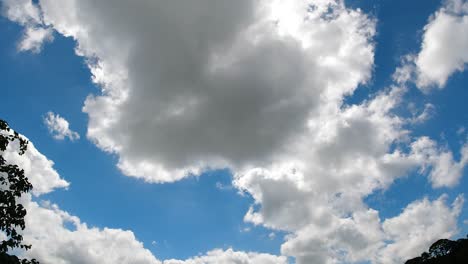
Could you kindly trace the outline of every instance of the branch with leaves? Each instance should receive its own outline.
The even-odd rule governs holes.
[[[34,259],[30,260],[22,259],[21,261],[17,256],[12,256],[7,253],[10,250],[18,248],[26,250],[30,249],[32,245],[27,245],[23,244],[23,238],[18,229],[24,230],[25,226],[24,218],[27,212],[23,205],[17,202],[22,195],[31,191],[33,187],[24,173],[24,170],[17,165],[7,163],[3,155],[10,143],[17,141],[19,144],[18,155],[23,155],[27,149],[28,141],[20,136],[17,132],[11,129],[6,121],[0,119],[0,229],[6,236],[6,240],[0,241],[0,263],[17,264],[15,263],[28,264],[38,264],[39,262]]]

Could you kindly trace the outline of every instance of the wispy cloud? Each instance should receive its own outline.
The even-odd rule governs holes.
[[[58,140],[63,140],[67,138],[72,141],[78,140],[81,136],[76,132],[74,131],[69,128],[69,122],[65,119],[59,115],[52,112],[48,112],[44,117],[43,120],[49,131],[54,138]]]

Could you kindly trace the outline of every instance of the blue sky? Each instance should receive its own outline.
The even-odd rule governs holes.
[[[334,259],[342,263],[375,262],[397,263],[397,259],[385,259],[400,242],[415,250],[426,249],[431,241],[422,240],[419,233],[404,235],[385,229],[387,219],[396,219],[388,228],[408,228],[404,212],[421,205],[421,212],[407,217],[435,217],[425,213],[423,206],[433,206],[449,214],[428,223],[415,223],[431,238],[450,235],[454,239],[468,234],[468,207],[465,202],[458,211],[453,203],[459,195],[466,195],[468,183],[461,150],[467,141],[468,113],[466,106],[468,74],[462,70],[450,70],[445,76],[424,75],[423,42],[432,43],[427,25],[438,22],[436,11],[467,19],[468,7],[467,1],[344,1],[323,1],[338,4],[329,6],[336,14],[337,26],[345,29],[343,39],[356,46],[345,56],[339,57],[336,71],[348,79],[357,78],[355,82],[336,78],[335,69],[322,68],[299,58],[329,56],[323,48],[306,52],[270,35],[271,31],[253,32],[265,38],[261,44],[253,44],[236,34],[243,26],[258,18],[227,16],[218,27],[189,19],[206,14],[183,10],[183,15],[167,18],[153,10],[154,17],[142,11],[138,19],[132,17],[143,5],[117,3],[112,10],[106,0],[94,8],[91,0],[82,6],[71,0],[55,8],[53,1],[5,1],[0,24],[0,77],[2,90],[0,114],[14,129],[27,137],[43,155],[54,162],[53,168],[71,185],[34,197],[33,202],[50,201],[69,214],[77,217],[90,227],[130,230],[157,259],[187,259],[217,249],[287,256],[294,263],[325,262]],[[382,110],[380,122],[370,117],[370,133],[382,134],[380,129],[390,116],[408,120],[421,114],[427,105],[431,104],[429,117],[421,122],[388,123],[394,130],[381,148],[377,146],[364,155],[380,156],[400,149],[407,155],[399,166],[408,166],[401,174],[388,174],[389,182],[354,195],[352,184],[342,177],[343,187],[321,187],[322,192],[336,192],[360,201],[341,210],[334,208],[340,201],[321,204],[321,192],[301,190],[300,182],[319,187],[330,172],[316,166],[303,170],[306,180],[271,176],[282,188],[277,189],[267,176],[246,177],[258,166],[276,176],[275,165],[290,160],[313,164],[315,155],[281,146],[285,142],[295,142],[296,132],[302,129],[294,120],[318,111],[320,115],[307,117],[318,122],[328,118],[320,110],[338,104],[336,119],[343,117],[349,123],[368,116],[349,117],[345,110],[353,106],[366,108],[380,94],[400,102],[388,112]],[[327,237],[322,256],[312,251],[316,239],[308,237],[319,224],[314,211],[304,215],[293,216],[315,202],[318,198],[317,207],[332,208],[333,218],[344,227],[349,219],[359,232],[361,222],[355,214],[373,209],[378,213],[380,224],[374,237],[365,237],[365,251],[330,241],[340,240],[339,231],[317,232],[318,237]],[[195,69],[211,66],[199,58],[220,48],[241,61],[221,74],[206,78]],[[300,86],[317,86],[312,94],[324,94],[333,89],[349,90],[339,94],[339,100],[317,103],[314,98],[283,108],[275,96],[274,83],[280,83],[279,97],[293,101],[296,95],[309,98]],[[160,111],[187,105],[200,98],[205,98],[207,107],[198,111],[193,123],[181,117],[165,116],[169,121],[154,121]],[[71,129],[81,136],[76,140],[54,138],[44,121],[49,111],[66,119]],[[451,153],[453,164],[459,163],[461,173],[455,181],[435,186],[429,175],[439,167],[446,174],[457,173],[442,160],[443,153]],[[45,28],[52,34],[22,51],[21,47],[27,28]],[[333,30],[329,23],[317,20],[324,32],[312,32],[312,41],[341,45],[343,41],[327,34]],[[421,137],[429,137],[436,146],[421,160],[410,148]],[[226,95],[214,89],[198,93],[212,81],[227,90],[252,83],[265,89],[250,88]],[[462,66],[467,63],[468,43],[460,39],[460,45],[447,48]],[[117,108],[109,112],[91,106],[97,95],[115,102]],[[343,160],[367,150],[337,144],[337,153]],[[391,77],[397,68],[412,70],[412,77],[402,82]],[[24,18],[30,13],[23,10],[40,10],[41,19],[31,16],[24,21],[7,12],[16,8]],[[366,21],[360,27],[369,27],[371,36],[362,36],[353,23],[357,16]],[[154,39],[142,41],[131,39],[154,34],[150,26],[138,34],[131,31],[151,24],[155,22]],[[263,104],[280,108],[274,115],[256,115]],[[316,149],[324,160],[328,157],[319,144],[298,142],[308,149]],[[365,190],[373,169],[355,177]],[[397,100],[390,95],[391,87],[403,87],[407,90]],[[112,74],[123,69],[128,72],[128,80],[114,80]],[[226,145],[213,137],[200,135],[211,130],[218,130]],[[231,12],[241,14],[254,6],[243,2]],[[58,14],[67,12],[84,16],[70,22]],[[285,26],[294,41],[308,43],[290,27]],[[116,91],[129,93],[121,105],[111,93]],[[126,116],[109,127],[104,126],[106,117]],[[141,162],[155,166],[163,165],[166,169],[159,175],[156,169],[144,169]],[[222,7],[205,7],[208,14],[227,12]],[[93,72],[102,69],[102,82],[93,82]],[[224,113],[231,105],[230,101],[218,102],[237,96],[232,102],[239,110]],[[344,257],[327,250],[336,246],[347,252]],[[53,261],[61,258],[44,251],[42,257]],[[466,23],[456,28],[460,36],[468,31]],[[248,218],[250,207],[261,219]],[[253,119],[250,129],[244,129],[244,120]],[[126,17],[121,24],[113,24],[116,16]],[[446,193],[447,199],[440,206],[435,203]],[[64,263],[74,263],[73,257],[63,257]],[[405,55],[414,55],[408,63],[401,60]],[[262,54],[271,50],[270,57],[279,58],[268,60]],[[269,65],[286,61],[285,65],[274,68]],[[450,62],[440,59],[439,63],[451,68]],[[195,167],[202,171],[196,176],[190,170]],[[286,21],[298,13],[292,13],[278,22]],[[181,64],[179,53],[189,58]],[[159,25],[168,18],[167,29]],[[258,138],[255,130],[267,132]],[[345,141],[362,141],[349,136]],[[366,133],[360,127],[355,135]],[[273,142],[277,148],[262,145]],[[303,246],[295,244],[296,239],[303,241]],[[210,44],[224,38],[229,41]],[[83,51],[77,56],[77,44]],[[321,76],[329,80],[325,87]],[[436,39],[443,44],[446,36]],[[409,130],[407,137],[398,133]],[[370,241],[380,245],[373,249]],[[310,82],[303,76],[314,76]],[[73,26],[87,32],[74,31]],[[203,7],[206,1],[196,1]],[[193,34],[196,26],[202,28]],[[158,136],[167,133],[173,137]],[[301,78],[307,81],[294,83]],[[162,177],[167,172],[170,179]]]
[[[147,245],[149,249],[162,258],[187,258],[217,247],[227,247],[232,246],[239,249],[278,253],[282,238],[272,240],[267,236],[272,232],[263,228],[255,228],[248,232],[240,232],[244,229],[252,226],[243,222],[243,216],[252,201],[248,196],[239,196],[234,188],[222,190],[216,187],[217,182],[230,187],[230,173],[225,170],[211,172],[199,177],[194,177],[172,184],[147,184],[141,181],[123,176],[115,166],[116,158],[101,151],[84,138],[75,142],[53,140],[43,122],[43,116],[54,106],[55,111],[66,114],[74,129],[85,136],[87,117],[81,111],[82,103],[88,94],[97,91],[90,81],[89,73],[82,59],[73,53],[74,43],[69,39],[57,36],[54,42],[39,54],[17,53],[16,48],[17,40],[21,33],[20,28],[2,18],[2,36],[8,36],[11,42],[2,42],[2,58],[9,59],[1,61],[2,75],[5,81],[2,114],[12,126],[30,139],[42,153],[55,162],[55,168],[68,181],[72,183],[68,190],[58,190],[40,198],[59,203],[61,208],[81,218],[91,225],[101,227],[113,227],[133,230],[138,238]],[[203,244],[195,242],[201,237],[205,238]],[[157,246],[151,245],[152,241],[157,241]],[[19,112],[12,109],[23,109]]]

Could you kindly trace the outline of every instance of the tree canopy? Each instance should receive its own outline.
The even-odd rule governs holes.
[[[31,191],[33,187],[25,175],[24,170],[15,164],[9,164],[5,159],[3,155],[10,143],[14,142],[18,142],[18,154],[23,155],[27,149],[28,141],[22,137],[15,131],[11,129],[6,121],[0,119],[0,231],[6,235],[6,239],[0,242],[0,263],[13,264],[19,263],[24,264],[35,264],[40,263],[34,259],[30,260],[24,259],[20,260],[18,257],[8,254],[8,250],[19,249],[29,250],[32,247],[23,243],[23,238],[19,231],[25,229],[25,222],[26,210],[22,204],[17,201],[22,195]]]
[[[468,239],[460,239],[456,241],[445,239],[440,239],[430,246],[429,251],[422,253],[420,257],[414,258],[405,262],[405,264],[464,264],[468,263]]]

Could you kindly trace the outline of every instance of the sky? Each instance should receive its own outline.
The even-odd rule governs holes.
[[[25,155],[18,156],[13,144],[3,154],[7,160],[22,167],[35,188],[22,199],[28,212],[23,236],[33,249],[16,254],[48,263],[156,263],[167,264],[398,263],[421,254],[437,239],[465,237],[468,233],[467,179],[468,149],[468,72],[468,1],[338,0],[194,0],[188,1],[126,0],[0,0],[0,117],[31,142]]]

